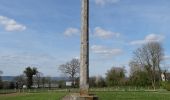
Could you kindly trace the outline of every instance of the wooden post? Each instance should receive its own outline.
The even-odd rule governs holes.
[[[83,95],[88,95],[89,83],[89,0],[82,0],[82,4],[81,17],[82,15],[81,20],[81,47],[80,62],[80,94]]]

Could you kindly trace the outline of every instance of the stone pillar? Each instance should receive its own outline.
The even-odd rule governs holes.
[[[82,21],[81,26],[81,46],[80,63],[80,93],[73,93],[64,97],[62,100],[98,100],[98,97],[97,96],[93,94],[89,94],[88,90],[89,88],[89,0],[81,0],[82,2],[81,21]]]
[[[86,95],[88,94],[89,84],[89,0],[82,0],[82,4],[81,15],[82,16],[81,19],[81,47],[80,62],[80,94],[82,95]]]

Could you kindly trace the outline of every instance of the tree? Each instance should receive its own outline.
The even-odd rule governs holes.
[[[41,83],[43,88],[49,88],[50,90],[51,86],[51,85],[53,81],[51,76],[45,76],[41,78]]]
[[[134,86],[146,86],[151,85],[151,83],[147,72],[142,65],[140,65],[132,61],[129,63],[130,68],[130,72],[129,83]]]
[[[105,87],[106,85],[105,79],[101,76],[93,76],[89,78],[89,86],[92,87]]]
[[[134,50],[134,54],[133,61],[139,65],[145,66],[144,67],[148,74],[150,79],[151,79],[153,89],[154,88],[155,90],[155,88],[157,77],[156,77],[159,72],[159,76],[158,83],[161,79],[161,71],[160,64],[163,59],[164,54],[163,53],[163,49],[160,43],[156,42],[151,42],[149,43],[148,43],[139,48],[135,51]]]
[[[58,83],[58,87],[61,88],[65,88],[66,86],[65,81],[64,80],[60,80],[56,83]]]
[[[101,76],[96,76],[95,79],[96,77],[95,82],[96,86],[98,87],[102,87],[106,86],[105,79]]]
[[[143,65],[139,65],[139,64],[133,61],[131,61],[129,62],[130,72],[130,76],[132,76],[135,72],[144,71],[145,70]]]
[[[37,87],[38,88],[39,88],[42,80],[43,74],[44,73],[38,72],[37,72],[34,78],[34,82],[36,83]]]
[[[51,88],[51,84],[52,80],[50,76],[47,76],[46,78],[49,90]]]
[[[36,75],[37,71],[38,73],[37,68],[33,67],[34,68],[28,67],[27,67],[24,72],[27,78],[27,87],[30,88],[31,88],[31,87],[33,83],[33,75]]]
[[[130,81],[131,85],[138,86],[150,86],[151,84],[151,82],[148,76],[148,73],[145,71],[137,71],[133,73],[130,77]]]
[[[4,72],[0,70],[0,82],[2,80],[1,77],[1,76],[3,73]]]
[[[25,83],[26,85],[26,79],[25,75],[21,74],[23,75],[16,76],[14,79],[16,82],[16,88],[21,89],[22,88]]]
[[[42,77],[42,80],[41,78],[43,88],[45,88],[45,83],[46,85],[47,81],[46,77]]]
[[[3,88],[3,82],[1,76],[3,73],[0,69],[0,89]]]
[[[106,76],[106,81],[108,86],[122,85],[123,85],[125,80],[124,81],[125,77],[125,69],[122,67],[123,68],[119,67],[112,67],[111,69],[107,71]]]
[[[95,84],[96,78],[95,76],[91,76],[89,79],[89,86],[92,87],[96,87],[96,82]]]
[[[76,77],[80,76],[79,75],[80,67],[80,63],[78,59],[72,59],[71,61],[66,63],[67,64],[63,64],[59,66],[59,70],[64,74],[71,79],[72,83],[72,86],[75,86],[75,83]]]

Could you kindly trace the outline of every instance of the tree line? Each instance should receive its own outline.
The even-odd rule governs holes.
[[[129,76],[127,78],[126,74],[127,70],[126,72],[124,65],[123,67],[117,66],[112,67],[111,69],[106,72],[105,77],[99,76],[93,76],[89,78],[89,84],[91,87],[95,87],[118,86],[138,86],[147,87],[149,86],[153,88],[154,90],[156,87],[160,87],[162,80],[162,76],[161,78],[162,73],[164,75],[166,80],[168,80],[170,76],[166,69],[165,69],[162,67],[164,59],[164,51],[162,46],[161,43],[155,42],[149,42],[136,49],[133,53],[133,55],[131,61],[129,62],[130,72]],[[79,59],[74,59],[64,64],[60,65],[59,70],[64,74],[69,77],[70,77],[74,84],[75,79],[78,78],[79,74],[79,68],[80,64],[78,60]]]
[[[122,86],[133,86],[146,87],[150,86],[154,89],[161,86],[162,78],[162,73],[165,77],[165,81],[167,81],[170,77],[170,75],[167,70],[162,67],[164,59],[164,52],[163,48],[161,44],[157,42],[150,42],[146,44],[145,44],[138,48],[133,52],[133,55],[131,61],[129,62],[130,72],[128,76],[126,74],[127,70],[126,72],[125,66],[115,66],[106,72],[105,77],[99,76],[93,76],[89,78],[89,83],[90,87],[103,87]],[[42,87],[46,87],[45,84],[46,86],[48,83],[48,87],[50,87],[53,81],[50,77],[44,77],[42,73],[37,70],[37,68],[33,67],[27,67],[23,72],[23,74],[16,77],[15,79],[17,88],[22,88],[24,84],[25,85],[29,88],[33,88],[33,83],[37,88]],[[66,78],[67,76],[69,80],[66,81],[72,81],[71,82],[72,87],[78,87],[79,83],[80,62],[79,59],[72,59],[72,60],[60,65],[58,69]],[[60,81],[56,82],[59,86],[58,87],[66,87],[66,83],[65,79],[64,81]],[[0,87],[2,87],[2,81],[1,77],[0,78]],[[1,71],[0,71],[0,77],[3,72]]]
[[[65,87],[65,85],[64,80],[55,80],[51,78],[53,77],[48,76],[44,76],[43,73],[39,72],[37,68],[35,67],[26,67],[24,71],[23,70],[23,74],[16,76],[13,80],[9,81],[3,81],[1,77],[2,73],[2,71],[0,71],[0,89],[21,89],[26,88],[24,89],[39,88],[60,88]]]

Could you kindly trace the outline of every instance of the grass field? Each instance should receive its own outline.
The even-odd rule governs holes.
[[[100,100],[170,100],[170,92],[97,92],[95,93],[99,96]]]
[[[99,100],[170,100],[170,92],[93,92],[99,96]],[[60,100],[65,94],[66,96],[66,92],[47,92],[45,93],[20,93],[6,94],[0,95],[0,100]]]
[[[67,94],[64,92],[46,92],[44,93],[19,93],[5,94],[1,94],[0,96],[0,100],[59,100],[64,96]]]

